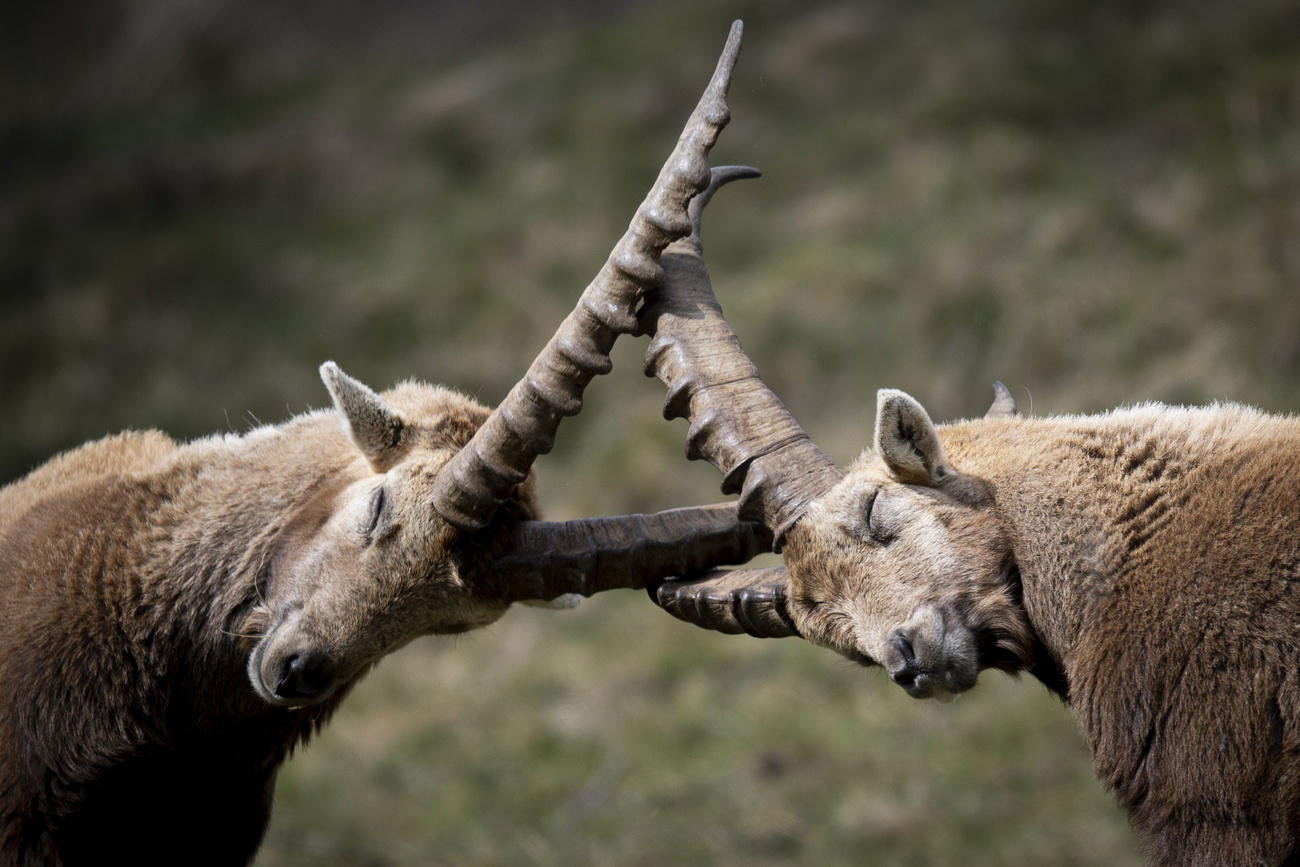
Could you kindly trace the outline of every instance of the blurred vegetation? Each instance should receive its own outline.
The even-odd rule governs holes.
[[[274,421],[327,401],[315,369],[327,357],[379,388],[411,375],[457,386],[494,404],[524,369],[620,235],[708,77],[731,17],[746,19],[746,41],[716,162],[754,163],[766,178],[728,190],[711,207],[706,240],[719,298],[764,374],[831,456],[845,463],[868,439],[875,387],[905,387],[941,419],[981,413],[1000,377],[1034,413],[1097,410],[1129,401],[1235,399],[1286,412],[1300,403],[1300,18],[1287,0],[1220,2],[721,2],[379,2],[232,0],[204,3],[50,0],[0,9],[0,429],[0,481],[15,478],[57,450],[124,427],[159,427],[180,438]],[[660,615],[634,594],[608,594],[567,615],[523,609],[480,635],[420,642],[381,664],[317,741],[286,768],[261,864],[1134,863],[1138,847],[1099,786],[1068,713],[1035,683],[986,674],[980,688],[949,707],[913,702],[886,682],[799,642],[762,642],[705,634]],[[538,462],[544,504],[552,517],[658,508],[718,499],[716,473],[680,459],[685,426],[660,422],[661,386],[638,372],[644,340],[618,346],[615,373],[592,384],[583,416],[564,424],[556,452]]]

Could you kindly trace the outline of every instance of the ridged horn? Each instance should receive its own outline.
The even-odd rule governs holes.
[[[651,599],[675,617],[706,629],[731,634],[744,634],[765,638],[798,637],[799,633],[788,611],[787,598],[788,576],[785,566],[763,569],[715,570],[693,578],[666,580],[648,589]]]
[[[729,325],[713,293],[700,242],[700,216],[704,205],[719,186],[736,178],[754,176],[755,170],[726,167],[712,170],[710,182],[692,208],[692,233],[667,247],[660,261],[667,277],[663,286],[648,300],[639,318],[644,331],[654,335],[644,361],[645,374],[658,377],[668,388],[663,417],[690,419],[686,457],[707,460],[723,473],[722,493],[740,493],[739,518],[763,523],[774,535],[774,549],[779,551],[785,534],[799,519],[810,504],[843,477],[842,471],[816,446],[774,393],[766,386]]]
[[[561,418],[579,413],[585,387],[593,377],[611,370],[609,353],[618,335],[637,331],[636,310],[644,295],[664,281],[659,259],[666,245],[690,232],[689,203],[709,182],[707,155],[729,118],[726,94],[741,45],[742,23],[734,22],[712,78],[657,179],[600,272],[582,294],[576,306],[520,380],[465,447],[444,468],[436,479],[433,506],[446,521],[465,530],[482,529],[517,485],[524,479],[537,455],[550,452]]]
[[[716,565],[744,563],[770,548],[771,536],[762,525],[738,521],[734,502],[641,514],[557,522],[528,520],[516,526],[514,543],[509,553],[494,561],[492,572],[501,583],[503,598],[508,601],[550,600],[570,592],[586,596],[607,590],[621,588],[641,589],[673,575],[691,575]]]

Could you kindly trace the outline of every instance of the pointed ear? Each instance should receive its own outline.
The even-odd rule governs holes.
[[[400,414],[386,405],[369,387],[347,375],[333,361],[321,365],[320,374],[340,415],[343,426],[351,439],[377,472],[382,472],[391,467],[400,451],[406,426]]]
[[[934,485],[955,472],[947,461],[933,424],[925,410],[915,399],[900,390],[880,389],[877,395],[877,412],[875,438],[876,449],[893,475],[901,482],[917,484]]]

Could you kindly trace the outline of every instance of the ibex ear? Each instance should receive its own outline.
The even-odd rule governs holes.
[[[321,365],[320,374],[340,414],[344,428],[353,442],[377,472],[382,472],[391,467],[400,450],[406,425],[399,413],[389,407],[367,386],[343,372],[333,361]]]
[[[926,411],[914,398],[899,390],[881,388],[877,395],[877,412],[875,438],[876,449],[893,475],[903,483],[933,485],[954,473],[945,456],[934,426]]]

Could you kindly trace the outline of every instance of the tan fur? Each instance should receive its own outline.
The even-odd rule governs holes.
[[[978,640],[981,666],[1020,660],[1069,701],[1093,750],[1096,770],[1151,843],[1151,859],[1158,864],[1281,864],[1300,857],[1300,422],[1232,404],[1193,409],[1148,405],[1102,415],[1033,419],[988,419],[938,426],[937,435],[957,475],[920,485],[899,483],[876,452],[868,452],[792,534],[785,556],[792,572],[792,611],[804,635],[855,658],[889,662],[888,635],[928,605],[960,619]],[[861,521],[863,503],[874,492],[889,499],[893,540],[873,541]]]
[[[0,491],[0,863],[239,863],[251,858],[267,822],[276,768],[292,749],[327,719],[350,686],[381,656],[420,634],[461,631],[491,622],[505,611],[485,565],[505,540],[492,529],[470,543],[442,523],[428,505],[431,478],[483,421],[488,412],[461,394],[408,382],[381,396],[406,424],[390,470],[379,475],[347,437],[337,412],[316,412],[240,436],[216,436],[181,445],[156,432],[121,434],[63,454]],[[318,693],[300,701],[276,696],[271,679],[293,653],[319,654]],[[501,527],[536,510],[527,484],[499,522]],[[385,510],[371,532],[371,504],[379,485],[386,487]]]

